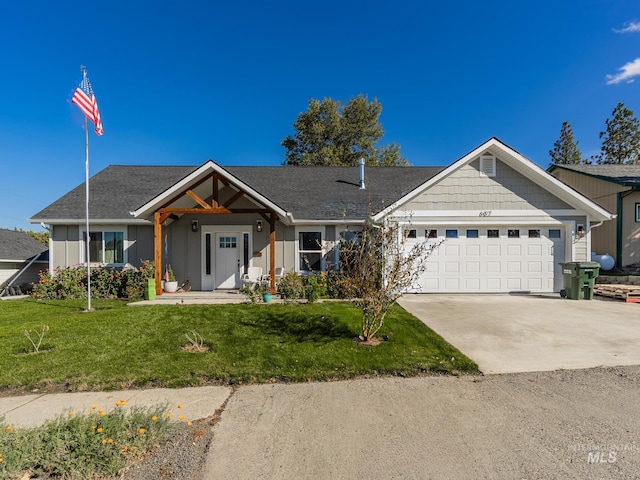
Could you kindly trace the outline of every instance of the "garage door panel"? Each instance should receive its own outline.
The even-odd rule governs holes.
[[[465,265],[465,271],[469,273],[479,273],[481,264],[477,261],[472,261],[474,262],[466,262]]]
[[[513,273],[514,272],[521,272],[522,270],[522,266],[521,262],[517,261],[517,262],[512,261],[508,261],[507,264],[507,272]]]
[[[480,254],[480,246],[481,245],[478,244],[474,245],[467,245],[465,251],[466,249],[466,255],[469,256],[479,256]]]
[[[491,244],[487,246],[487,255],[494,256],[500,256],[502,253],[501,249],[501,245]]]
[[[540,244],[534,244],[532,245],[528,245],[527,248],[527,254],[531,256],[542,256],[543,254],[543,246]]]
[[[530,261],[528,262],[527,263],[527,271],[531,273],[542,273],[542,262]]]
[[[512,256],[518,256],[522,255],[522,249],[521,245],[507,245],[507,255]]]
[[[460,255],[460,246],[458,245],[450,245],[452,244],[447,245],[445,240],[445,255],[449,257],[452,256],[456,256],[456,257]]]

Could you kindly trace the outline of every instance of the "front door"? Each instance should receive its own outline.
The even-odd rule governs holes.
[[[243,270],[241,261],[242,234],[238,232],[221,232],[215,234],[215,249],[214,247],[215,270],[214,289],[232,289],[241,287],[241,274]]]
[[[246,266],[249,266],[250,226],[222,226],[202,225],[201,230],[201,272],[202,290],[227,289],[240,288],[242,284],[241,279],[242,274],[246,272]]]

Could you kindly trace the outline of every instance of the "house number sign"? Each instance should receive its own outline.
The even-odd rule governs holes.
[[[479,216],[482,217],[487,217],[491,216],[492,211],[480,211]]]

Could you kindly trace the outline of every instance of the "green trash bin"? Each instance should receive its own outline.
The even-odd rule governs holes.
[[[598,276],[600,267],[599,263],[595,262],[568,262],[560,264],[563,271],[563,285],[567,298],[577,300],[592,300],[596,277]]]
[[[148,279],[146,282],[144,289],[144,299],[147,300],[155,300],[156,296],[156,294],[155,279]]]

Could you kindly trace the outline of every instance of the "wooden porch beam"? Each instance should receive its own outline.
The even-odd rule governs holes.
[[[229,199],[222,205],[223,207],[227,208],[234,203],[245,194],[241,191],[238,191]]]
[[[190,189],[186,191],[186,194],[195,201],[201,206],[205,209],[211,209],[212,207],[211,206],[207,204],[207,202],[200,198],[194,191]],[[216,208],[215,204],[213,208],[215,208]]]
[[[160,212],[156,211],[154,214],[154,258],[155,270],[154,274],[155,278],[155,285],[156,295],[162,295],[162,287],[161,283],[162,275],[162,222],[161,218],[162,216]]]
[[[213,178],[212,200],[212,203],[211,208],[216,209],[218,208],[219,202],[219,191],[218,187],[219,175],[216,173],[214,173]]]

